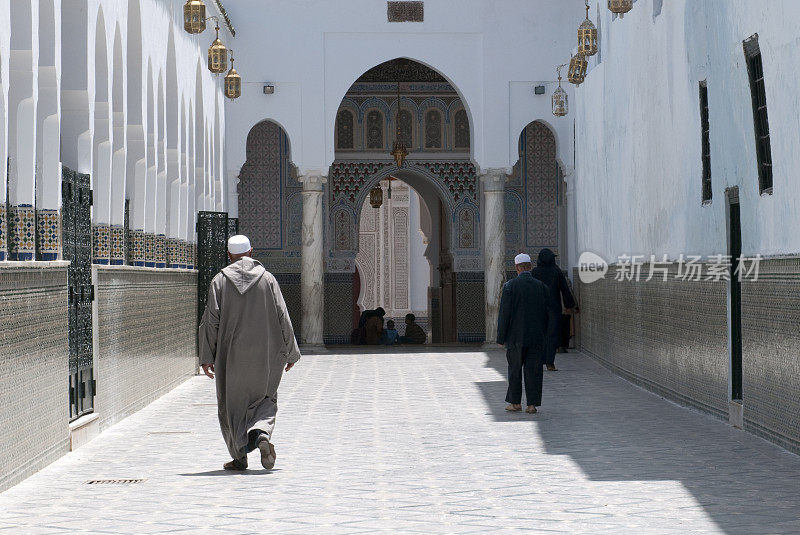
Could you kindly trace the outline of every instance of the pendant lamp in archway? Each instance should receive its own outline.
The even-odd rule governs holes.
[[[383,200],[383,196],[382,189],[378,183],[377,185],[370,190],[369,197],[370,204],[373,208],[378,209],[381,207]]]

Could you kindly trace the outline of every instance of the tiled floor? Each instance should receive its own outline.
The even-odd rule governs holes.
[[[560,372],[546,373],[544,404],[539,415],[506,414],[503,353],[441,351],[434,353],[331,354],[305,357],[283,380],[275,438],[278,460],[274,472],[261,471],[256,455],[251,454],[251,471],[232,475],[219,469],[227,458],[216,420],[213,383],[204,377],[195,378],[26,481],[0,495],[0,533],[408,533],[590,532],[595,533],[785,533],[800,532],[800,458],[704,415],[674,405],[628,384],[581,355],[559,356]],[[144,478],[143,484],[86,486],[88,479]]]

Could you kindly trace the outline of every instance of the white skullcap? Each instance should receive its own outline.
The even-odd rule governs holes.
[[[246,236],[242,235],[235,235],[228,239],[228,252],[233,255],[243,254],[248,252],[252,249],[250,241]]]
[[[527,263],[531,263],[531,258],[528,254],[522,253],[515,256],[515,265],[517,265]]]

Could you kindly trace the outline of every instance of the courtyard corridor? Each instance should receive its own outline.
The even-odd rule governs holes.
[[[73,533],[469,533],[553,532],[630,533],[800,533],[800,457],[703,414],[671,404],[616,377],[589,358],[575,353],[558,357],[559,372],[545,374],[544,404],[539,415],[505,413],[504,354],[445,350],[428,353],[329,354],[305,357],[284,378],[279,397],[280,408],[274,440],[278,456],[275,471],[263,471],[254,452],[248,472],[232,474],[220,469],[228,459],[217,424],[213,381],[198,376],[0,496],[0,534]],[[85,484],[96,479],[142,479],[132,484]],[[141,381],[157,370],[142,370]]]

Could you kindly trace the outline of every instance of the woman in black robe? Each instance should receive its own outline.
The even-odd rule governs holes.
[[[547,247],[539,252],[536,268],[532,270],[533,277],[544,283],[550,290],[548,305],[552,313],[550,316],[551,320],[548,325],[547,345],[545,359],[545,364],[548,371],[557,371],[554,363],[556,351],[560,343],[562,300],[564,307],[569,310],[575,307],[574,297],[568,286],[566,278],[560,268],[555,263],[555,253]]]

